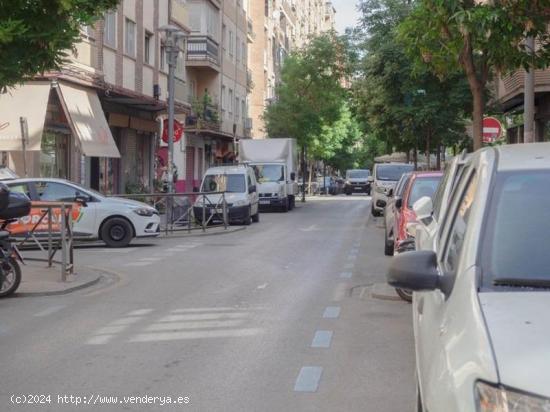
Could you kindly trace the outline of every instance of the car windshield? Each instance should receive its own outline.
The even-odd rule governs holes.
[[[414,180],[413,185],[410,192],[408,200],[408,208],[412,208],[415,202],[421,198],[426,196],[431,198],[434,194],[442,177],[438,176],[431,176],[429,177],[418,177]]]
[[[398,181],[404,173],[412,171],[415,167],[412,165],[378,165],[376,171],[376,179],[383,181]]]
[[[550,282],[550,255],[548,251],[548,235],[550,231],[550,191],[546,190],[550,185],[550,171],[521,171],[523,172],[503,173],[498,175],[491,203],[489,207],[490,212],[486,236],[483,246],[484,250],[482,255],[484,259],[483,272],[484,285],[490,287],[496,284],[526,286],[533,280]]]
[[[284,167],[280,165],[253,165],[252,167],[255,172],[258,183],[274,182],[285,181],[284,172]]]
[[[349,179],[364,179],[369,177],[370,176],[370,172],[367,170],[349,170],[351,171],[347,171],[346,176]]]
[[[202,192],[218,192],[241,193],[245,192],[246,185],[245,184],[245,176],[242,174],[218,174],[214,175],[206,175],[203,182],[201,189]]]

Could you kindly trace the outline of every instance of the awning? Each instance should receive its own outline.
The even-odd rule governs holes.
[[[42,136],[51,86],[49,81],[47,82],[31,82],[13,89],[9,89],[7,93],[0,94],[0,151],[23,151],[22,144],[20,117],[25,117],[27,120],[29,140],[26,146],[26,150],[31,151],[40,151]]]
[[[87,88],[72,84],[64,83],[60,82],[57,90],[64,109],[74,134],[77,136],[80,142],[83,154],[89,157],[99,157],[120,158],[120,154],[112,135],[96,92],[92,89]]]

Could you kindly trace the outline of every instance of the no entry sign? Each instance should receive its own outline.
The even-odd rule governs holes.
[[[491,143],[498,139],[501,136],[503,128],[499,120],[493,117],[487,117],[483,119],[483,143]]]

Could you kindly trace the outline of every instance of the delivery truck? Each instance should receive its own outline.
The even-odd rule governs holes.
[[[298,165],[297,144],[295,139],[287,138],[274,138],[272,139],[259,139],[241,140],[239,146],[239,161],[250,165],[255,171],[258,184],[259,202],[261,210],[278,210],[285,212],[294,209],[296,196],[298,195],[298,186],[296,179]]]

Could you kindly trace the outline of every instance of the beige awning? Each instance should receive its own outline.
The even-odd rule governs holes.
[[[100,157],[119,158],[120,154],[112,135],[96,92],[92,89],[72,84],[64,83],[60,82],[57,89],[61,101],[74,134],[78,137],[84,155],[91,157]]]
[[[25,150],[34,151],[41,151],[41,143],[50,91],[51,87],[50,82],[30,82],[23,85],[8,90],[8,92],[0,95],[0,151],[23,151],[22,144],[20,118],[24,116],[27,120],[29,139]]]

